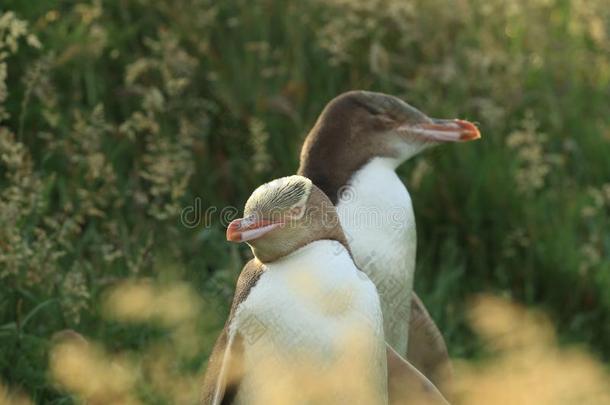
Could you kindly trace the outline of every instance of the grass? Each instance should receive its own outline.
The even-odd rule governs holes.
[[[443,331],[453,356],[471,358],[481,355],[481,346],[466,322],[466,305],[472,294],[491,292],[546,311],[556,325],[561,343],[580,344],[605,361],[610,360],[610,114],[610,15],[604,1],[380,1],[342,0],[305,2],[210,0],[74,2],[63,1],[27,2],[7,0],[0,9],[29,24],[25,30],[5,30],[16,22],[0,24],[0,79],[9,89],[5,100],[0,85],[0,105],[9,114],[0,121],[0,363],[3,383],[41,403],[68,404],[72,398],[52,382],[47,367],[53,333],[69,327],[102,344],[108,353],[143,351],[174,338],[165,325],[125,324],[104,313],[104,295],[123,280],[149,280],[165,287],[186,282],[201,299],[202,317],[197,321],[198,351],[179,356],[186,374],[200,368],[226,315],[233,282],[250,252],[224,242],[221,218],[223,206],[241,207],[251,191],[266,180],[296,172],[301,141],[325,104],[341,91],[360,88],[395,93],[432,116],[465,118],[479,122],[484,137],[479,143],[441,147],[408,163],[399,170],[413,197],[418,224],[418,257],[416,287]],[[219,210],[193,228],[181,224],[180,213],[197,202]],[[139,398],[152,403],[164,403],[152,388],[140,388]]]

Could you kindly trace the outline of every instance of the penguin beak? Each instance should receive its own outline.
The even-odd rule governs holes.
[[[481,136],[479,129],[472,123],[468,121],[456,119],[430,119],[430,122],[422,123],[401,125],[397,130],[404,130],[428,140],[436,142],[464,142],[479,139]]]
[[[227,241],[239,243],[257,239],[280,226],[284,224],[281,222],[274,222],[267,220],[261,220],[251,217],[234,219],[227,227],[226,235]]]

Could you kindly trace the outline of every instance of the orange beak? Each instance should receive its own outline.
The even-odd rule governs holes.
[[[234,219],[227,227],[226,235],[227,241],[239,243],[257,239],[277,228],[284,224],[280,222],[274,222],[267,220],[260,220],[250,217]]]
[[[472,123],[468,121],[456,119],[449,120],[441,119],[431,119],[432,122],[427,123],[409,124],[398,128],[403,129],[427,139],[438,142],[462,142],[474,140],[481,138],[480,130]]]

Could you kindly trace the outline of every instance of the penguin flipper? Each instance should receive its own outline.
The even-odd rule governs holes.
[[[436,324],[426,309],[424,304],[414,292],[412,296],[411,305],[411,314],[409,328],[409,336],[407,354],[407,359],[445,394],[450,393],[452,376],[453,375],[451,362],[446,344],[442,335]]]
[[[409,403],[443,405],[448,405],[449,403],[440,392],[435,385],[410,363],[399,355],[397,352],[386,343],[388,375],[388,383],[389,405],[395,405]]]
[[[217,340],[209,360],[203,384],[203,390],[200,405],[229,405],[233,403],[238,390],[241,377],[241,370],[242,348],[241,337],[237,334],[232,337],[228,337],[227,328],[225,328]]]
[[[264,269],[260,261],[253,259],[246,264],[239,276],[229,316],[224,328],[217,340],[210,356],[204,378],[200,405],[229,405],[233,403],[238,390],[243,370],[243,340],[239,332],[230,333],[230,324],[238,307],[246,298],[260,277]]]

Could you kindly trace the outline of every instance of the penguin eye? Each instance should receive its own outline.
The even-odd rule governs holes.
[[[357,99],[356,104],[365,110],[371,115],[375,116],[382,115],[384,112],[380,109],[375,106],[368,103],[358,100]]]

